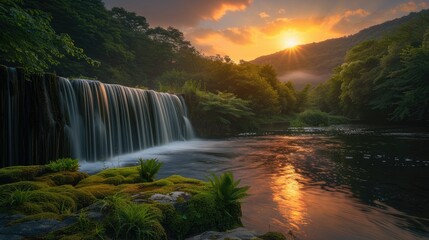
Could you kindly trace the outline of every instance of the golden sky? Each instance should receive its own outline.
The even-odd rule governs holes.
[[[319,0],[315,1],[303,0],[104,0],[107,7],[120,6],[146,17],[151,26],[170,26],[180,29],[198,50],[206,55],[229,55],[234,61],[245,60],[251,60],[257,57],[273,53],[282,50],[295,44],[303,44],[322,41],[328,39],[353,34],[364,28],[406,15],[429,7],[429,0],[416,0],[412,1],[402,0]]]

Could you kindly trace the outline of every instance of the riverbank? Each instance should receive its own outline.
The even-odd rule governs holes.
[[[212,193],[212,188],[209,183],[195,179],[174,175],[151,182],[144,181],[139,174],[139,166],[107,169],[92,175],[77,171],[53,171],[44,165],[7,167],[0,169],[0,191],[1,195],[0,236],[9,239],[103,239],[107,238],[120,239],[183,239],[187,237],[196,236],[191,239],[199,239],[197,235],[207,231],[224,231],[242,226],[241,221],[241,207],[239,203],[226,206],[217,199]],[[250,231],[241,229],[222,234],[214,232],[202,234],[201,237],[211,234],[220,237],[241,236],[245,239],[257,239],[255,234]],[[260,239],[287,239],[278,234],[279,238],[272,238],[273,234],[260,236]]]

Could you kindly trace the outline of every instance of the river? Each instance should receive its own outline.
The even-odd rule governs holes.
[[[138,158],[157,158],[165,163],[158,177],[176,174],[205,180],[210,173],[233,172],[235,177],[241,179],[241,184],[250,186],[250,195],[243,204],[243,222],[246,227],[261,233],[271,230],[286,233],[290,230],[299,239],[429,239],[429,129],[391,127],[345,126],[338,127],[293,129],[287,131],[262,135],[249,135],[220,140],[179,142],[134,153],[120,156],[105,163],[83,164],[82,169],[88,171],[103,167],[135,164]]]

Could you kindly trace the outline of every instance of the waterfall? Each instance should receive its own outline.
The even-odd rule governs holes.
[[[0,112],[2,118],[1,123],[3,130],[1,137],[2,143],[1,152],[1,166],[24,164],[44,163],[62,157],[71,157],[89,161],[97,161],[111,158],[118,155],[168,143],[174,141],[183,141],[193,137],[192,127],[187,117],[187,109],[182,97],[172,94],[132,88],[111,84],[104,84],[98,81],[78,79],[74,80],[48,75],[43,76],[17,77],[16,69],[9,68],[1,70],[1,93],[2,107]]]

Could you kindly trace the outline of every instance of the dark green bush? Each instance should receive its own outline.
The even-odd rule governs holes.
[[[163,163],[158,161],[157,159],[149,159],[143,160],[145,159],[139,159],[140,166],[139,171],[141,178],[145,181],[149,182],[153,182],[156,174],[157,174],[161,167],[162,167]]]
[[[77,171],[79,168],[79,164],[77,159],[66,158],[62,158],[54,161],[52,161],[48,164],[46,166],[48,170],[52,172],[69,171]]]

